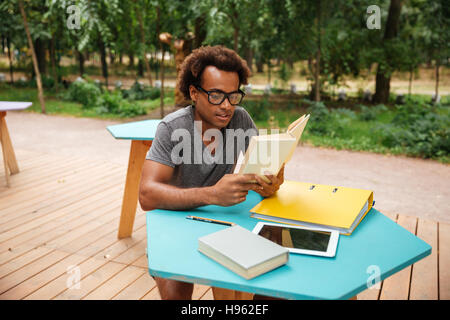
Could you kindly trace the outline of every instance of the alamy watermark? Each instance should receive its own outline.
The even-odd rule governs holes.
[[[81,23],[80,25],[81,17],[81,9],[76,5],[71,5],[67,7],[66,11],[69,15],[66,22],[66,25],[69,30],[72,30],[77,29],[77,30],[81,29]]]
[[[381,10],[379,6],[375,5],[370,5],[367,9],[367,14],[371,15],[367,18],[366,23],[367,28],[371,30],[376,29],[381,29]]]
[[[381,270],[379,266],[377,265],[371,265],[367,267],[366,272],[369,276],[366,282],[368,290],[369,289],[379,289],[381,288],[380,284],[381,276]]]
[[[71,265],[67,267],[67,271],[68,277],[66,281],[66,285],[68,289],[72,290],[73,289],[80,289],[81,287],[80,283],[81,277],[81,270],[79,266],[73,265]]]

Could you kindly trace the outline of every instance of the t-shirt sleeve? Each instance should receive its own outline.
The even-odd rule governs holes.
[[[173,144],[171,140],[171,132],[169,128],[165,122],[161,122],[158,126],[152,145],[150,149],[147,154],[146,159],[155,161],[162,164],[169,166],[173,168],[175,165],[172,161],[171,157],[171,153],[173,148]]]

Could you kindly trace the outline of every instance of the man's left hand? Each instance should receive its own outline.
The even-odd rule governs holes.
[[[256,176],[257,184],[256,184],[254,189],[252,189],[261,195],[261,196],[265,197],[269,197],[273,195],[279,188],[284,181],[284,165],[283,165],[279,172],[277,176],[275,176],[272,174],[267,173],[265,176],[266,177],[271,181],[267,182],[257,175]]]

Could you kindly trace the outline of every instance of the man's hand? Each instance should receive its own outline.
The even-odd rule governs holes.
[[[255,175],[256,180],[258,184],[253,188],[251,189],[253,190],[260,194],[261,196],[266,197],[272,196],[279,188],[284,181],[284,165],[283,165],[279,172],[277,176],[272,175],[270,174],[266,174],[265,177],[267,177],[270,181],[269,183],[265,182],[262,178],[257,175]]]
[[[251,182],[256,180],[256,175],[252,174],[225,174],[211,189],[212,204],[223,206],[229,206],[245,201],[247,195],[249,190],[254,190],[256,184]]]

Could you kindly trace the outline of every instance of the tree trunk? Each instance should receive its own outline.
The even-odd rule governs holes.
[[[57,78],[56,59],[55,54],[55,42],[54,35],[52,35],[52,37],[50,40],[50,57],[52,72],[52,76],[54,80],[54,88],[57,88],[58,79]]]
[[[142,52],[144,62],[148,76],[149,84],[151,86],[153,86],[153,84],[150,66],[149,62],[146,55],[146,49],[145,51],[146,46],[145,41],[145,37],[143,21],[141,14],[141,13],[138,8],[139,7],[135,7],[136,13],[138,20],[140,31],[141,39],[141,44],[143,48],[143,54]],[[159,6],[157,9],[157,14],[159,20]]]
[[[234,43],[234,51],[237,52],[238,52],[238,48],[239,34],[239,27],[237,26],[235,26],[234,29],[233,39]]]
[[[402,4],[402,0],[391,0],[388,15],[384,37],[383,42],[389,41],[397,36],[401,10]],[[389,73],[384,70],[382,66],[378,65],[376,77],[376,88],[374,98],[374,102],[379,103],[386,103],[389,101],[390,89],[390,71]],[[389,56],[388,56],[386,61],[390,61]]]
[[[133,69],[134,67],[134,54],[133,52],[129,52],[128,55],[129,59],[129,63],[128,65],[130,69]]]
[[[412,89],[413,71],[413,68],[411,68],[410,71],[409,83],[408,88],[408,94],[410,97]]]
[[[314,101],[320,101],[320,71],[321,49],[321,1],[319,0],[316,2],[317,6],[317,45],[316,60],[314,76]]]
[[[438,60],[437,58],[436,65],[435,73],[436,75],[435,92],[435,98],[437,102],[439,91],[439,71],[440,65]]]
[[[161,68],[161,81],[160,100],[160,110],[161,120],[164,116],[164,72],[165,66],[164,62],[165,58],[165,51],[163,45],[161,47],[162,51]]]
[[[144,60],[140,59],[138,61],[137,71],[138,77],[143,77],[144,75],[144,66],[143,61]]]
[[[107,89],[108,87],[108,70],[106,58],[106,50],[105,45],[102,39],[100,33],[98,39],[98,44],[101,56],[101,60],[102,74],[105,79],[105,83]]]
[[[39,70],[41,74],[43,74],[47,75],[46,55],[46,49],[45,42],[38,38],[38,39],[35,40],[35,51],[37,59],[38,65]]]
[[[80,77],[83,77],[84,73],[84,68],[85,58],[83,54],[83,53],[78,50],[76,50],[78,58],[79,66],[79,73]]]
[[[33,43],[29,29],[27,21],[27,19],[22,0],[19,0],[19,6],[20,10],[23,20],[24,26],[26,33],[28,42],[32,55],[33,66],[36,74],[36,78],[38,90],[38,94],[41,106],[42,113],[46,113],[45,105],[44,96],[42,85],[40,71],[39,73],[38,63]]]
[[[193,45],[194,49],[200,47],[205,39],[206,39],[207,34],[206,25],[206,18],[202,16],[195,18],[194,29],[194,35],[195,35],[194,39],[194,43]]]
[[[262,59],[257,59],[255,65],[256,65],[256,69],[257,73],[262,73],[263,71],[264,64]]]
[[[252,69],[253,61],[253,49],[249,46],[250,41],[248,41],[248,46],[246,50],[246,60],[248,67],[249,68],[252,73],[253,71],[253,67]]]
[[[13,72],[13,67],[11,54],[11,50],[10,46],[11,46],[9,37],[7,37],[6,40],[7,49],[8,53],[9,66],[10,76],[10,82],[13,83],[14,83]]]

